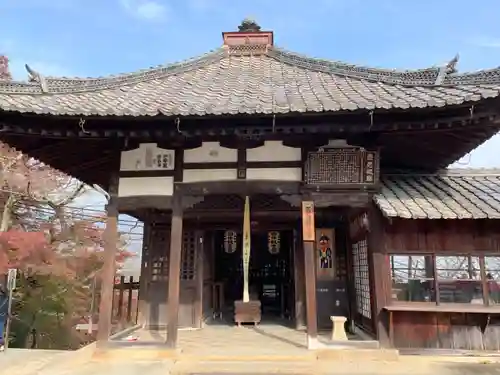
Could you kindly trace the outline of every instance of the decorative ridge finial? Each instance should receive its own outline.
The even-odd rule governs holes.
[[[258,32],[262,29],[261,28],[253,19],[249,18],[245,18],[242,22],[238,28],[239,32]]]
[[[222,33],[224,45],[229,54],[236,55],[248,54],[249,55],[266,54],[269,47],[273,46],[273,31],[262,31],[260,26],[251,18],[245,18],[238,27],[238,31],[224,32]]]
[[[34,82],[39,83],[42,91],[44,93],[48,92],[47,81],[46,83],[45,77],[44,77],[39,73],[34,70],[27,64],[25,64],[25,69],[27,70],[28,74],[28,81],[30,82]]]
[[[447,74],[456,73],[457,71],[457,69],[456,69],[459,59],[459,54],[457,53],[452,60],[449,61],[446,65],[446,72]]]

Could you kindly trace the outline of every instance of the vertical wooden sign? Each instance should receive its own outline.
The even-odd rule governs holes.
[[[249,302],[249,267],[251,248],[251,239],[250,216],[250,201],[248,196],[246,196],[245,201],[244,211],[243,230],[243,260],[242,258],[243,264],[243,302]]]
[[[314,208],[314,201],[302,201],[302,214],[303,236],[303,241],[308,241],[315,242],[315,231]]]

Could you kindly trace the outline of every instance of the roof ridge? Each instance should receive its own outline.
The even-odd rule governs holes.
[[[463,85],[486,84],[496,84],[500,83],[500,67],[480,70],[473,72],[468,72],[458,73],[456,70],[456,65],[458,61],[458,54],[449,62],[445,64],[416,69],[392,69],[373,67],[348,63],[340,61],[311,57],[274,46],[267,51],[268,56],[287,64],[297,66],[306,69],[360,79],[377,82],[407,86],[446,86]]]
[[[28,72],[28,81],[0,81],[0,93],[13,94],[43,94],[41,93],[54,94],[73,93],[94,91],[113,88],[120,86],[162,78],[181,73],[206,66],[225,57],[228,54],[224,48],[219,48],[201,55],[184,60],[176,62],[164,64],[128,73],[121,73],[112,75],[95,77],[64,77],[44,76],[25,65]]]
[[[441,67],[437,66],[419,69],[409,70],[403,70],[380,68],[351,64],[344,62],[311,57],[293,52],[275,46],[268,49],[267,55],[283,63],[310,70],[334,74],[342,76],[384,83],[414,86],[435,86]]]
[[[291,51],[280,47],[274,46],[268,49],[296,56],[301,58],[305,58],[311,60],[319,62],[323,62],[338,65],[338,66],[355,67],[367,69],[371,69],[391,73],[402,73],[423,71],[439,69],[442,66],[436,65],[431,66],[424,68],[410,69],[384,68],[380,67],[364,65],[350,63],[340,60],[334,60],[317,57],[313,57],[308,55],[296,52]]]
[[[499,67],[478,70],[474,71],[459,73],[453,73],[447,74],[442,84],[446,86],[463,85],[486,84],[496,84],[500,83],[500,65]]]

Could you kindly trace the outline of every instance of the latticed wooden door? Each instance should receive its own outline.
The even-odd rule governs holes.
[[[179,317],[179,327],[196,327],[194,308],[196,297],[196,263],[199,240],[199,232],[192,230],[185,230],[183,233],[183,247],[181,255],[180,284]]]
[[[370,277],[369,272],[368,251],[367,240],[363,239],[352,244],[352,259],[353,271],[354,287],[356,299],[356,308],[355,319],[357,322],[368,330],[372,330],[372,309],[371,300]]]
[[[168,302],[168,282],[170,243],[170,227],[165,225],[157,225],[150,228],[150,241],[144,252],[143,268],[144,276],[148,281],[145,290],[144,312],[141,317],[149,327],[164,327],[167,323],[166,309]],[[198,249],[202,232],[187,229],[183,233],[183,247],[181,255],[180,286],[179,311],[179,327],[195,327],[193,306],[195,299],[196,273],[196,262]]]

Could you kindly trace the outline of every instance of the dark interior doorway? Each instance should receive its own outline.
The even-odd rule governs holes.
[[[279,251],[269,251],[269,231],[256,231],[251,234],[251,251],[249,275],[249,290],[252,298],[260,299],[262,305],[262,313],[263,321],[282,318],[291,319],[291,315],[293,300],[293,230],[282,230],[270,231],[279,233]],[[236,245],[234,251],[228,250],[225,244],[225,231],[215,231],[214,236],[214,272],[215,281],[222,283],[224,291],[224,308],[226,317],[232,317],[232,312],[235,300],[241,300],[243,291],[242,239],[242,233],[236,232]]]

